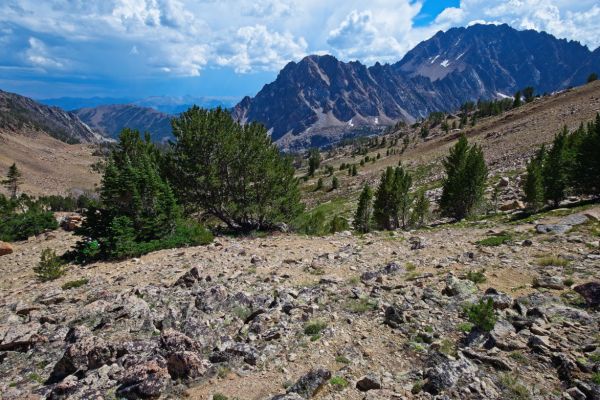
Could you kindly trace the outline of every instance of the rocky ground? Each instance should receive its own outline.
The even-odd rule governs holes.
[[[513,223],[502,217],[470,224],[448,225],[412,232],[376,233],[356,237],[348,232],[320,238],[285,235],[251,238],[219,237],[210,246],[160,251],[134,260],[69,267],[67,275],[53,282],[38,283],[32,270],[44,247],[64,251],[76,241],[69,232],[55,231],[15,245],[14,253],[0,257],[0,390],[2,399],[75,399],[156,398],[227,399],[600,399],[600,293],[600,206],[591,206],[553,212]],[[484,298],[493,298],[498,321],[491,333],[472,332],[463,307]],[[504,244],[484,247],[476,241],[504,234]],[[466,278],[474,279],[481,271],[486,280],[477,284]]]

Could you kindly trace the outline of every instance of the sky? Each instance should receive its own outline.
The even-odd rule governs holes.
[[[378,62],[395,63],[414,46],[441,30],[478,23],[507,23],[515,28],[543,30],[558,37],[580,41],[592,50],[600,46],[600,2],[596,0],[368,0],[121,0],[0,0],[0,88],[36,98],[73,97],[98,97],[196,96],[237,98],[254,94],[265,84],[275,79],[279,70],[290,61],[298,61],[308,54],[331,54],[345,61],[358,60],[368,65]]]

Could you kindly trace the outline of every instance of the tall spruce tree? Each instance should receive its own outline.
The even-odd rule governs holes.
[[[586,131],[576,151],[575,162],[576,169],[571,176],[571,180],[575,185],[578,193],[590,195],[600,195],[600,113],[598,113],[594,121],[587,124]]]
[[[462,135],[456,145],[451,148],[449,154],[444,163],[446,174],[443,184],[443,190],[440,205],[443,214],[450,217],[460,220],[470,215],[481,202],[484,195],[488,171],[481,148],[477,145],[469,146],[467,138]]]
[[[373,194],[370,187],[367,183],[363,188],[363,189],[360,195],[357,209],[355,215],[353,225],[356,230],[361,233],[366,233],[370,231],[371,227],[371,221],[373,209],[372,204]]]
[[[15,162],[9,168],[6,177],[1,183],[6,187],[9,192],[11,199],[16,199],[19,187],[22,182],[22,175]]]
[[[531,159],[527,165],[527,173],[524,188],[525,196],[525,200],[529,209],[535,212],[539,210],[544,204],[545,197],[544,194],[544,183],[542,171],[543,169],[543,164],[546,152],[544,147],[542,147],[534,158]]]
[[[395,169],[394,186],[394,200],[397,204],[399,222],[396,224],[406,230],[410,217],[410,210],[412,202],[412,198],[410,192],[412,185],[412,177],[401,165]]]
[[[89,207],[82,228],[78,230],[79,234],[96,243],[100,253],[97,258],[120,258],[143,253],[143,243],[157,242],[173,234],[180,216],[180,211],[170,186],[159,173],[158,150],[151,142],[148,134],[143,140],[137,130],[124,129],[119,136],[119,143],[110,155],[103,176],[100,192],[101,204],[99,208]],[[85,251],[85,241],[79,244],[80,251]]]
[[[568,131],[566,125],[561,132],[555,136],[552,146],[548,152],[543,167],[545,199],[552,202],[556,208],[565,197],[567,188],[569,168],[567,162],[567,142]]]

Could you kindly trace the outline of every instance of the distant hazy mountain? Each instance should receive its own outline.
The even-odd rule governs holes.
[[[85,108],[92,108],[107,105],[123,105],[127,104],[148,107],[167,114],[178,114],[188,109],[193,105],[197,105],[203,108],[217,108],[215,107],[231,108],[235,105],[238,99],[225,97],[205,97],[183,96],[154,96],[141,99],[128,98],[100,97],[84,98],[66,97],[38,100],[43,104],[60,107],[66,110],[75,110]]]
[[[49,106],[41,104],[29,98],[16,94],[5,92],[0,90],[0,128],[4,130],[11,131],[18,133],[24,130],[35,130],[44,132],[55,138],[68,143],[94,143],[101,142],[105,140],[102,136],[80,120],[77,115],[71,112],[67,112],[57,107]]]
[[[156,142],[162,142],[172,138],[170,121],[171,116],[148,107],[142,107],[135,105],[105,105],[101,106],[76,110],[74,112],[81,120],[97,131],[108,137],[117,138],[120,131],[124,128],[136,129],[143,133],[146,132],[150,133],[152,140]]]
[[[254,98],[245,98],[234,108],[234,116],[242,122],[259,121],[271,129],[272,137],[285,145],[296,141],[305,144],[322,143],[359,130],[366,131],[398,120],[413,121],[434,111],[447,111],[457,109],[464,101],[510,96],[516,91],[530,85],[540,93],[549,92],[584,83],[590,72],[600,70],[600,51],[592,51],[577,42],[558,39],[548,34],[531,30],[518,31],[506,25],[475,25],[467,28],[455,28],[442,32],[419,44],[396,64],[367,67],[358,62],[344,63],[331,56],[310,56],[297,63],[293,62],[284,67],[274,82],[266,85]]]

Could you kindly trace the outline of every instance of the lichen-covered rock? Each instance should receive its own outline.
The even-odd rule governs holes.
[[[288,394],[295,393],[306,399],[312,398],[331,377],[331,373],[329,370],[322,368],[315,368],[299,379],[295,384],[288,388],[287,392]]]
[[[168,371],[166,361],[161,358],[158,358],[133,366],[127,369],[119,382],[119,386],[117,390],[117,395],[129,399],[158,399],[164,391],[169,387],[171,378]]]

